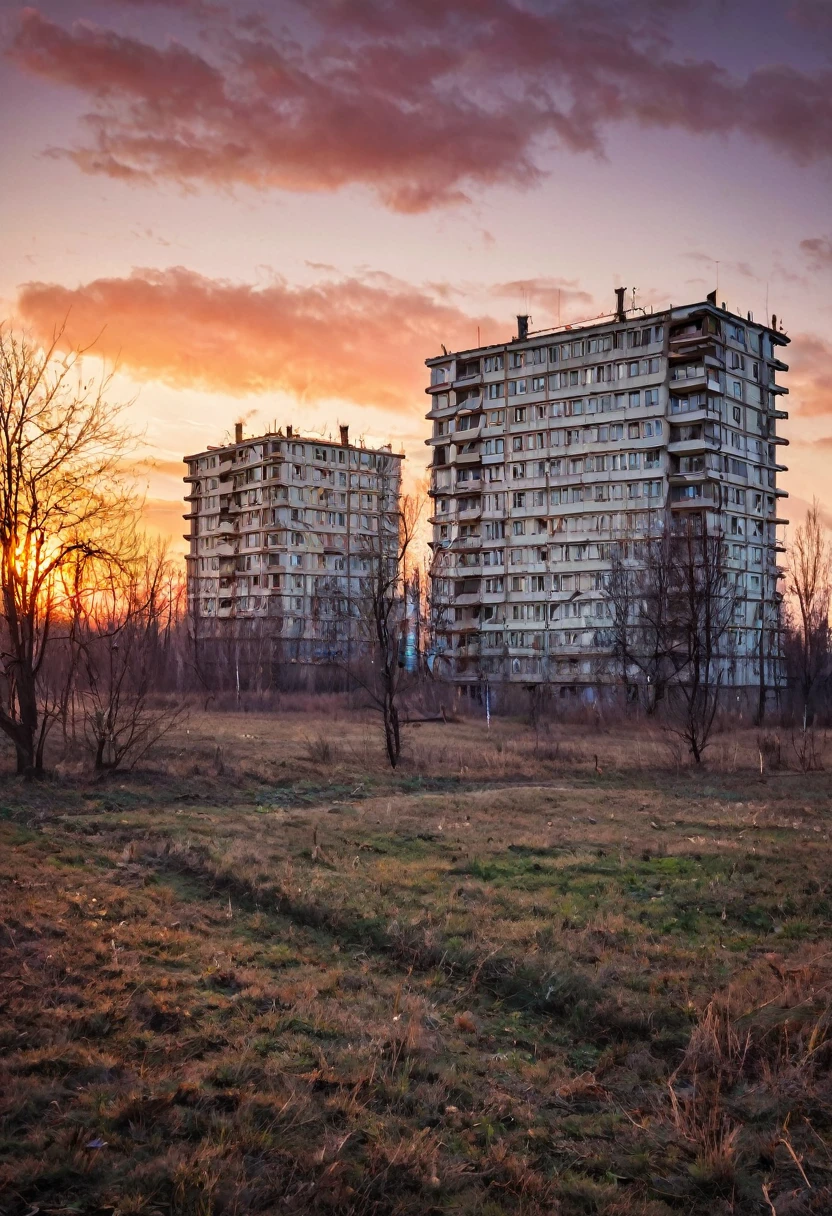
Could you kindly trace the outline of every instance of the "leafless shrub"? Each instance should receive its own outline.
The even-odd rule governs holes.
[[[336,757],[337,750],[332,741],[321,733],[313,737],[305,739],[304,755],[306,759],[315,764],[322,765],[330,765]]]
[[[761,771],[771,771],[778,770],[783,767],[781,740],[779,734],[770,732],[764,732],[757,735],[757,744],[760,757]]]
[[[822,757],[825,740],[825,732],[821,738],[814,723],[804,723],[802,729],[792,730],[791,737],[792,747],[801,772],[819,771],[823,769]]]

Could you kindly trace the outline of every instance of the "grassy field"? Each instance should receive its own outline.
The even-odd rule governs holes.
[[[409,730],[406,762],[394,776],[382,766],[378,727],[333,705],[322,715],[192,714],[143,770],[97,782],[77,770],[31,786],[6,777],[0,790],[0,1210],[12,1216],[39,1213],[439,1213],[603,1213],[612,1216],[747,1213],[787,1216],[832,1213],[832,903],[830,775],[760,770],[757,733],[720,735],[702,773],[689,769],[676,748],[648,730],[552,725],[534,731],[512,720],[423,726]]]

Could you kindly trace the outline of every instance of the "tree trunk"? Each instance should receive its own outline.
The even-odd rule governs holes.
[[[16,751],[16,769],[18,774],[30,779],[39,771],[37,763],[33,731],[21,722],[18,727],[14,737],[14,743]]]

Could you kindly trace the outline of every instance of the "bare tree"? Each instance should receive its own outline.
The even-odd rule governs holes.
[[[351,596],[351,605],[356,617],[359,636],[357,652],[350,664],[350,675],[364,690],[382,719],[387,757],[392,768],[397,767],[401,753],[401,721],[400,704],[404,671],[404,647],[408,627],[405,596],[405,589],[408,577],[408,560],[412,550],[422,505],[415,497],[398,495],[398,473],[390,456],[378,476],[382,507],[378,515],[379,531],[364,536],[359,547],[358,593]]]
[[[79,656],[73,665],[80,675],[76,683],[83,714],[85,738],[98,772],[134,764],[169,730],[183,711],[182,702],[169,702],[157,694],[173,645],[176,625],[182,614],[184,594],[182,581],[164,543],[142,539],[128,561],[105,563],[94,578],[83,578],[81,594],[75,597],[76,618],[71,638]]]
[[[119,532],[128,514],[135,515],[135,501],[122,469],[128,438],[119,421],[119,410],[104,400],[109,380],[93,381],[84,376],[82,350],[59,357],[60,333],[46,350],[7,330],[0,330],[0,589],[2,617],[0,728],[15,745],[18,772],[29,775],[42,771],[45,736],[53,717],[53,708],[43,701],[41,682],[44,664],[53,641],[59,636],[64,607],[62,573],[80,554],[102,558],[119,545]]]
[[[726,568],[726,547],[721,532],[709,530],[707,516],[703,514],[682,521],[673,531],[667,550],[669,561],[669,602],[667,648],[677,673],[672,685],[672,698],[681,711],[671,729],[683,738],[694,761],[700,763],[710,737],[719,706],[726,668],[731,661],[730,628],[738,598]]]
[[[832,576],[832,554],[826,540],[817,500],[813,500],[804,522],[797,527],[788,551],[787,589],[791,599],[788,623],[790,645],[802,707],[803,731],[807,728],[810,703],[814,692],[821,679],[828,674],[830,665],[830,580]]]
[[[716,719],[726,668],[731,661],[730,628],[738,595],[726,566],[726,547],[720,532],[709,530],[705,514],[678,519],[668,514],[647,539],[622,542],[613,554],[607,594],[612,620],[613,650],[622,667],[623,678],[628,682],[634,678],[646,684],[648,711],[664,707],[669,730],[683,738],[694,761],[700,762]]]
[[[664,699],[667,687],[677,670],[670,628],[670,576],[672,568],[670,549],[671,541],[669,521],[656,522],[653,533],[645,538],[621,541],[612,548],[609,578],[604,591],[610,610],[613,655],[620,665],[624,682],[628,687],[635,681],[644,687],[647,712],[652,715]]]

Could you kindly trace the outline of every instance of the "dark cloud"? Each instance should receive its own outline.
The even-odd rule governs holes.
[[[816,237],[802,240],[799,247],[806,257],[811,270],[815,271],[832,269],[832,237]]]
[[[479,324],[485,341],[507,336],[510,324],[500,327],[489,317],[473,318],[428,291],[384,276],[323,281],[303,288],[278,281],[263,288],[207,278],[180,266],[165,270],[136,270],[130,277],[97,279],[73,290],[56,284],[32,282],[21,287],[17,307],[21,319],[38,336],[46,338],[66,319],[65,342],[75,345],[95,340],[94,352],[114,361],[136,378],[239,395],[284,390],[306,400],[336,398],[420,414],[424,412],[425,357],[444,342],[450,349],[474,346]]]
[[[741,133],[803,164],[829,157],[832,150],[832,70],[811,72],[772,62],[737,77],[710,60],[675,53],[664,33],[666,15],[679,6],[655,1],[623,6],[604,0],[555,0],[533,7],[506,0],[321,0],[314,6],[283,9],[291,33],[254,27],[247,37],[233,27],[219,40],[214,29],[202,52],[172,41],[162,47],[82,21],[67,29],[30,8],[23,10],[8,52],[19,66],[52,82],[77,89],[88,98],[87,141],[68,152],[82,170],[137,182],[171,180],[183,185],[329,192],[355,182],[373,189],[392,209],[418,211],[464,199],[472,188],[507,182],[528,187],[541,178],[540,156],[551,144],[602,154],[607,127],[623,121],[705,135]]]

